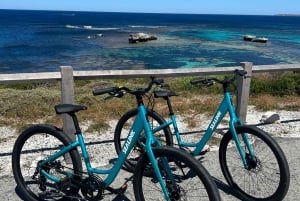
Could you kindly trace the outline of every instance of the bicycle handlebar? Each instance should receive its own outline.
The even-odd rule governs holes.
[[[207,78],[199,78],[191,81],[190,83],[194,85],[201,83],[202,84],[207,85],[205,86],[210,86],[214,84],[215,83],[219,83],[223,85],[225,84],[229,84],[233,82],[236,78],[236,76],[233,76],[233,77],[229,79],[228,78],[224,78],[226,79],[221,80],[215,77]],[[237,75],[241,76],[246,77],[247,72],[243,70],[236,70],[234,71],[235,75]]]
[[[141,88],[134,90],[132,90],[126,87],[110,87],[102,89],[97,89],[93,90],[93,94],[94,96],[106,94],[106,93],[110,95],[104,99],[106,100],[115,97],[121,98],[125,93],[128,93],[134,95],[143,95],[150,91],[154,83],[155,84],[161,88],[166,87],[170,87],[166,84],[165,84],[163,79],[156,79],[155,77],[151,76],[151,80],[147,87],[145,88]]]
[[[93,95],[95,96],[104,94],[113,92],[117,90],[117,87],[108,87],[110,88],[98,89],[93,90]]]

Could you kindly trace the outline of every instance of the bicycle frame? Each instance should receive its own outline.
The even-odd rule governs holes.
[[[39,164],[39,168],[41,172],[46,178],[51,180],[55,182],[61,182],[61,179],[54,176],[48,173],[42,169],[42,166],[47,164],[47,163],[55,160],[59,157],[64,155],[71,150],[79,146],[80,146],[88,174],[105,174],[109,175],[105,178],[104,183],[105,187],[107,187],[112,183],[122,167],[123,164],[139,138],[144,128],[147,137],[146,140],[145,148],[155,173],[159,181],[163,191],[165,195],[166,200],[170,200],[167,188],[165,183],[160,173],[158,165],[153,153],[152,149],[152,145],[159,146],[162,144],[154,137],[150,125],[146,118],[147,114],[146,109],[144,105],[140,105],[138,108],[138,114],[131,128],[127,138],[123,146],[121,151],[115,164],[112,168],[108,169],[101,169],[93,168],[90,161],[89,156],[84,140],[82,133],[77,134],[77,139],[71,144],[65,147],[59,151],[49,157],[40,163]],[[168,172],[171,180],[173,179],[170,168],[166,166]],[[166,165],[165,160],[162,164]],[[72,176],[71,174],[66,176]]]
[[[230,92],[226,91],[224,95],[223,99],[218,108],[206,130],[202,138],[196,143],[190,143],[182,141],[179,130],[177,124],[176,119],[174,114],[170,114],[170,119],[164,123],[153,129],[153,133],[157,132],[167,126],[172,124],[174,129],[176,138],[178,142],[179,147],[196,147],[192,152],[193,156],[199,155],[202,150],[206,144],[213,135],[214,132],[228,111],[230,118],[229,127],[238,150],[245,168],[248,168],[248,164],[247,164],[245,151],[242,148],[241,143],[238,137],[235,129],[235,125],[242,125],[242,122],[237,116],[231,100],[231,96]],[[252,159],[255,159],[252,147],[246,134],[242,134],[243,141],[245,142],[247,148]]]

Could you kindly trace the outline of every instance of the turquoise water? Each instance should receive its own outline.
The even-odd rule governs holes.
[[[71,65],[77,70],[124,69],[153,69],[176,68],[216,67],[237,66],[241,62],[248,61],[258,65],[300,63],[300,17],[284,16],[200,15],[166,14],[109,13],[74,12],[52,11],[26,11],[0,10],[0,73],[33,72],[58,71],[60,65]],[[128,35],[137,32],[151,33],[157,36],[158,40],[135,44],[128,44]],[[243,36],[247,34],[270,38],[266,44],[243,41]],[[102,34],[101,38],[96,34]]]

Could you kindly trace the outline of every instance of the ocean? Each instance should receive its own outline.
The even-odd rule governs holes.
[[[72,66],[75,70],[146,69],[213,67],[237,66],[241,62],[248,61],[260,65],[300,63],[300,16],[274,16],[232,15],[168,14],[133,13],[87,12],[49,11],[0,10],[0,73],[46,72],[59,71],[59,66],[65,65]],[[157,40],[133,44],[128,42],[129,35],[138,32],[148,33],[157,36]],[[270,40],[266,43],[248,42],[243,40],[243,35],[254,35],[258,37],[266,37]]]

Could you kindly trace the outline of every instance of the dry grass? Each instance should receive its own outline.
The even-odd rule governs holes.
[[[257,109],[264,111],[272,110],[276,109],[277,110],[298,111],[300,110],[300,96],[274,96],[267,94],[260,94],[262,95],[251,96],[250,99],[250,103],[251,105],[255,105]]]
[[[32,123],[47,123],[54,124],[61,127],[62,123],[62,118],[57,116],[53,108],[55,105],[60,103],[60,82],[54,82],[52,83],[37,83],[13,85],[6,86],[4,85],[0,86],[0,103],[1,107],[0,114],[0,125],[10,125],[22,129]],[[128,110],[137,106],[134,97],[128,95],[121,98],[117,98],[106,101],[103,100],[105,95],[94,97],[92,94],[92,89],[113,86],[129,86],[132,88],[145,87],[149,80],[147,79],[131,79],[129,80],[104,80],[82,81],[76,81],[75,90],[76,104],[86,105],[89,109],[78,113],[80,122],[88,121],[92,123],[89,129],[94,130],[104,129],[115,125],[109,125],[109,120],[117,119]],[[179,96],[171,98],[175,113],[180,115],[187,116],[187,122],[190,127],[196,124],[194,116],[198,114],[203,114],[212,115],[216,109],[222,98],[222,94],[212,93],[205,93],[210,89],[206,88],[203,90],[190,85],[189,82],[191,78],[171,78],[166,81]],[[250,104],[263,111],[275,109],[300,111],[300,95],[278,96],[273,96],[269,94],[261,94],[263,93],[250,96]],[[165,116],[169,114],[165,101],[156,99],[154,109]],[[145,99],[146,106],[149,102]]]

